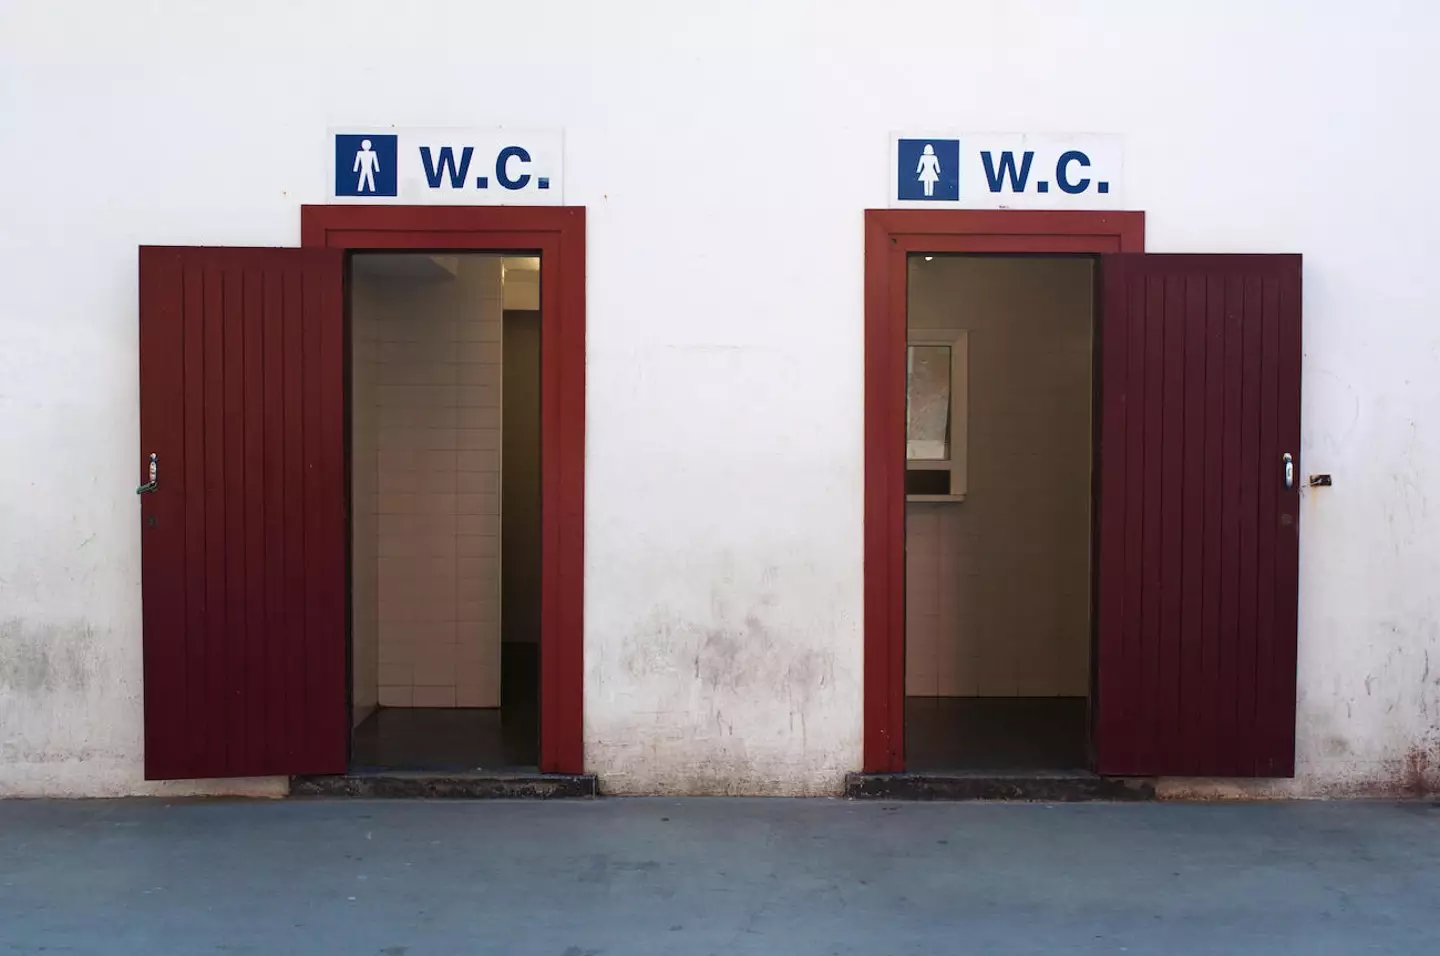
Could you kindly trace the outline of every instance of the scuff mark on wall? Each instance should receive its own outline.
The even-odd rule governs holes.
[[[18,617],[0,621],[0,692],[32,698],[45,696],[58,691],[83,693],[95,676],[99,658],[97,651],[97,630],[84,620],[63,624],[30,624]]]
[[[610,709],[603,729],[587,739],[587,763],[600,773],[604,793],[760,794],[828,794],[841,792],[845,772],[854,768],[859,754],[859,675],[842,681],[834,636],[848,628],[824,617],[794,618],[777,596],[783,572],[770,565],[756,579],[736,580],[721,559],[721,572],[709,575],[709,588],[690,602],[659,601],[618,642],[629,707]],[[810,746],[817,726],[842,737],[845,746]]]

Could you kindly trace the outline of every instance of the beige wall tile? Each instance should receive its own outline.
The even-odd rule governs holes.
[[[451,686],[443,687],[422,687],[418,686],[413,689],[413,707],[443,707],[447,708],[456,706],[455,688]]]
[[[502,408],[498,405],[484,407],[465,407],[456,409],[456,424],[459,429],[500,429],[503,425]]]
[[[454,514],[456,510],[456,495],[452,493],[437,493],[423,494],[412,492],[396,492],[377,497],[376,508],[377,514]]]
[[[458,429],[454,434],[455,447],[464,451],[489,451],[484,466],[476,467],[467,470],[498,471],[500,467],[501,430],[497,427],[490,428]]]
[[[495,535],[459,535],[452,537],[456,547],[457,557],[471,557],[492,558],[495,562],[493,566],[497,571],[500,554],[500,538]]]
[[[500,609],[498,599],[492,602],[484,601],[466,601],[462,599],[458,601],[455,610],[457,621],[479,621],[491,623],[498,626]],[[498,634],[498,630],[494,633]]]
[[[378,407],[397,406],[410,408],[431,409],[453,407],[459,404],[461,388],[455,384],[433,384],[429,385],[380,385],[376,387],[377,403]],[[478,386],[468,386],[467,389],[474,389]],[[462,404],[479,404],[473,401]]]
[[[461,324],[454,321],[420,322],[411,320],[384,322],[377,331],[377,339],[381,344],[396,343],[420,343],[433,344],[439,342],[453,342],[457,340]]]
[[[499,513],[500,475],[498,471],[468,471],[455,473],[455,490],[461,495],[485,495],[489,499],[479,504],[479,513]],[[457,501],[457,511],[461,509]],[[477,505],[472,500],[471,505]]]
[[[387,707],[409,707],[414,706],[413,699],[413,689],[410,685],[394,687],[388,687],[381,684],[378,695],[379,705]]]
[[[452,402],[460,407],[498,407],[501,402],[500,386],[492,383],[458,385],[453,387],[454,395]]]
[[[457,514],[453,516],[453,525],[455,532],[459,535],[500,535],[501,519],[499,514]]]
[[[454,454],[454,461],[451,466],[461,474],[471,472],[487,473],[498,476],[501,469],[500,455],[497,441],[494,448],[486,450],[457,450]],[[457,477],[457,488],[459,483],[470,480]]]
[[[403,426],[386,425],[382,427],[378,443],[387,453],[401,453],[413,451],[442,450],[452,450],[458,447],[458,434],[453,427],[418,425]],[[454,413],[455,409],[425,410],[426,411],[444,411]]]
[[[456,645],[447,643],[424,644],[417,648],[417,656],[413,666],[413,684],[418,687],[425,686],[453,686],[456,682]]]
[[[450,406],[440,407],[381,405],[374,409],[375,421],[381,431],[389,433],[417,428],[430,428],[443,429],[456,427],[458,423],[459,408]]]
[[[427,472],[397,472],[381,471],[378,481],[378,492],[383,495],[395,493],[422,494],[440,493],[453,495],[458,489],[458,473],[453,471]]]
[[[379,646],[379,661],[382,666],[387,663],[409,665],[413,663],[414,657],[414,645],[406,640],[397,640],[392,632],[390,639]]]
[[[497,374],[503,362],[503,354],[502,347],[499,337],[492,341],[472,342],[467,341],[459,343],[456,350],[456,357],[460,363],[474,363],[492,366],[497,370],[485,374]]]
[[[412,664],[408,662],[404,663],[391,662],[381,659],[379,667],[379,681],[382,686],[398,687],[414,685]]]
[[[500,322],[468,322],[460,325],[457,331],[457,339],[461,342],[502,342],[502,327]]]

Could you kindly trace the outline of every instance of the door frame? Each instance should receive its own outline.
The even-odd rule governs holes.
[[[869,209],[865,213],[864,699],[863,770],[871,774],[904,771],[905,635],[905,354],[908,296],[905,264],[910,253],[1093,254],[1145,251],[1145,213],[1136,211],[922,210]]]
[[[583,670],[585,391],[585,207],[336,205],[301,206],[301,246],[360,250],[476,251],[541,254],[541,496],[540,771],[556,773],[583,773]]]

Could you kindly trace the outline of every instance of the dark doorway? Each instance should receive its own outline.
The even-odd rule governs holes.
[[[470,253],[356,253],[350,269],[351,393],[352,771],[397,770],[440,772],[534,770],[539,765],[540,481],[539,257]]]
[[[908,260],[906,371],[906,767],[910,770],[1075,770],[1087,767],[1087,713],[1090,679],[1090,597],[1094,259],[1077,257],[912,254]]]

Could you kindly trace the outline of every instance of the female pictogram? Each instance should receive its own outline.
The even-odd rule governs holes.
[[[933,145],[926,143],[916,171],[919,180],[923,185],[925,198],[933,198],[935,184],[940,178],[940,166]]]

